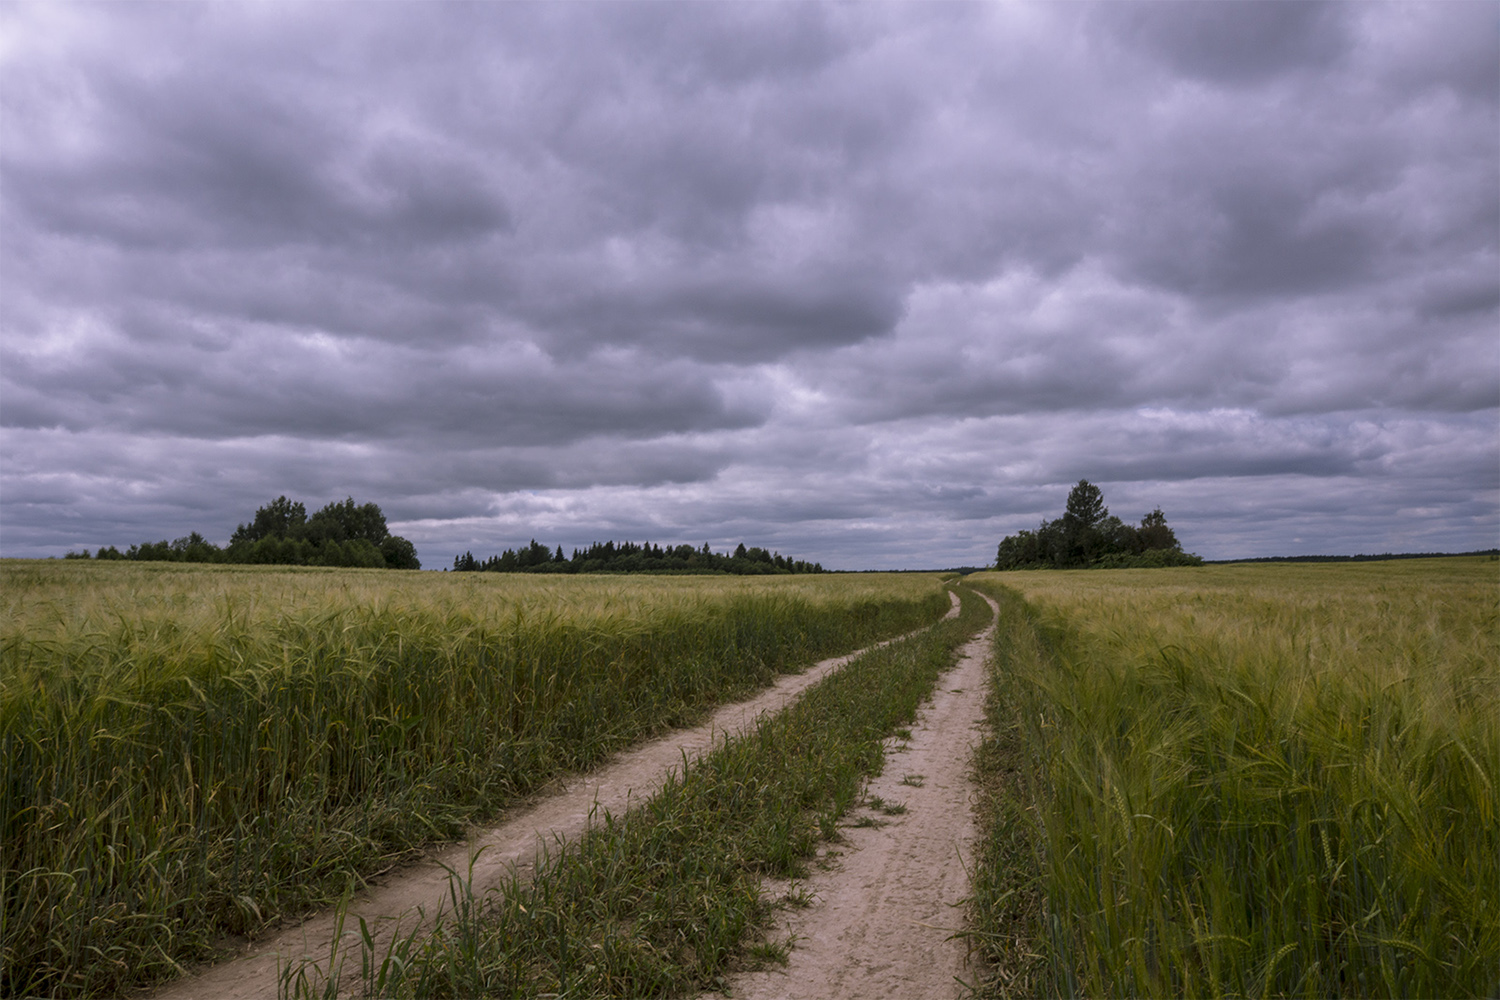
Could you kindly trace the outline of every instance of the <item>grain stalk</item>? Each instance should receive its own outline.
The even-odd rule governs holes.
[[[225,934],[252,935],[277,922],[335,902],[349,882],[393,866],[425,842],[455,838],[471,823],[566,771],[585,768],[635,741],[700,718],[715,704],[765,685],[778,673],[930,622],[948,603],[935,577],[630,578],[559,580],[464,579],[492,574],[395,574],[376,571],[5,561],[0,568],[0,995],[102,996],[178,974],[181,963],[209,955]]]
[[[996,658],[991,774],[1014,772],[994,805],[989,854],[976,885],[977,941],[997,962],[993,994],[1425,996],[1489,994],[1500,980],[1500,841],[1495,780],[1500,774],[1500,663],[1494,565],[1475,559],[1345,567],[1243,567],[1127,573],[998,574],[981,583],[1005,602]],[[1007,963],[1019,959],[1020,979],[1006,983]]]
[[[484,912],[482,921],[444,921],[421,947],[404,958],[405,976],[393,997],[682,996],[724,985],[727,973],[748,963],[785,960],[787,943],[763,940],[758,931],[774,905],[761,894],[764,879],[801,879],[820,841],[836,835],[838,820],[858,802],[866,781],[883,765],[886,736],[911,721],[939,675],[953,663],[954,649],[982,626],[990,611],[979,596],[965,591],[961,617],[859,657],[806,692],[797,703],[699,760],[690,762],[655,796],[623,816],[604,815],[574,849],[554,851],[530,876],[518,876],[483,900],[469,900],[465,913]],[[793,892],[790,905],[806,904]]]

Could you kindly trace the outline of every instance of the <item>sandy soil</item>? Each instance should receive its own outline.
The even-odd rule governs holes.
[[[812,906],[784,911],[783,924],[769,936],[792,943],[789,965],[735,976],[724,994],[706,994],[703,999],[725,996],[740,1000],[960,997],[967,950],[963,940],[950,937],[965,926],[961,903],[969,889],[965,865],[972,863],[975,834],[969,764],[983,719],[985,667],[993,625],[964,648],[960,662],[939,680],[933,700],[921,710],[909,742],[892,741],[883,774],[870,782],[867,803],[841,831],[844,841],[825,853],[826,868],[793,888],[814,896]],[[876,799],[906,811],[894,814],[868,804]],[[769,893],[778,895],[788,887],[778,886]]]
[[[621,815],[633,802],[652,796],[686,758],[693,760],[724,740],[752,726],[762,714],[779,711],[811,685],[859,653],[824,660],[800,674],[784,676],[754,699],[722,707],[704,726],[672,733],[621,755],[595,771],[572,778],[524,808],[513,811],[501,825],[475,830],[467,842],[434,853],[430,860],[390,874],[379,885],[355,897],[348,908],[344,936],[349,943],[357,940],[360,916],[367,921],[382,954],[393,933],[429,926],[449,901],[449,869],[472,874],[472,888],[477,896],[501,884],[514,868],[533,863],[543,849],[576,839],[587,829],[593,812]],[[275,1000],[280,970],[306,961],[326,963],[336,932],[336,914],[325,913],[258,943],[246,952],[167,984],[154,995],[161,1000]],[[359,957],[356,949],[344,964],[344,977],[358,977]],[[953,605],[948,617],[958,614],[958,597],[952,595]]]

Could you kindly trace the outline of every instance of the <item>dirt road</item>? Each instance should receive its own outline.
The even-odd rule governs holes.
[[[720,708],[706,725],[673,733],[622,754],[600,769],[574,778],[524,809],[515,811],[500,825],[475,831],[467,842],[435,854],[431,860],[387,876],[383,884],[356,897],[349,906],[345,926],[346,940],[356,940],[360,916],[368,922],[380,954],[398,928],[404,934],[431,923],[449,899],[449,869],[472,874],[472,887],[476,897],[501,884],[513,867],[532,864],[542,848],[577,839],[586,829],[595,810],[620,815],[635,802],[655,794],[686,757],[692,761],[723,740],[752,726],[762,714],[778,711],[813,684],[854,657],[858,652],[820,662],[801,674],[784,676],[754,699]],[[328,912],[257,944],[245,954],[203,969],[163,987],[154,995],[161,1000],[276,1000],[280,969],[308,961],[326,963],[337,928],[337,915]],[[356,950],[343,969],[346,996],[356,990],[360,959]],[[952,594],[951,618],[958,614],[958,597]]]
[[[864,808],[841,832],[845,840],[825,856],[830,866],[799,886],[815,898],[811,906],[787,911],[785,922],[771,937],[792,941],[789,966],[735,976],[727,993],[736,1000],[808,1000],[905,997],[936,998],[962,996],[966,945],[950,936],[965,925],[960,903],[970,890],[965,865],[972,862],[975,835],[968,761],[982,725],[988,651],[994,624],[964,647],[959,664],[939,679],[934,698],[920,713],[910,741],[892,741],[883,774],[870,782],[868,803],[883,802],[885,807]]]

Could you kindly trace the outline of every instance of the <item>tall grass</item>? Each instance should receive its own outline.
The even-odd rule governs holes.
[[[985,624],[990,610],[973,591],[963,591],[962,614],[920,634],[860,656],[807,691],[794,705],[686,768],[651,799],[622,817],[604,816],[574,850],[558,851],[531,874],[480,900],[456,878],[449,912],[435,934],[425,942],[401,941],[382,956],[365,944],[361,960],[367,996],[410,998],[577,996],[687,996],[724,984],[724,975],[747,954],[755,926],[769,911],[760,889],[765,878],[801,877],[818,841],[835,836],[838,820],[857,799],[866,778],[882,768],[885,736],[911,719],[941,673],[953,663],[954,649]],[[296,970],[286,978],[290,994],[333,996],[334,992],[324,970]]]
[[[589,579],[536,582],[355,571],[120,565],[0,562],[5,607],[0,631],[0,994],[100,995],[168,975],[185,959],[204,956],[223,933],[252,934],[270,922],[334,899],[350,879],[387,867],[421,842],[456,836],[466,824],[565,770],[587,767],[630,741],[693,720],[724,697],[768,683],[774,673],[931,621],[948,606],[936,578]]]
[[[1000,789],[989,860],[976,890],[980,934],[996,958],[1020,959],[1021,979],[1009,985],[997,974],[995,992],[1109,996],[1448,996],[1493,994],[1500,976],[1500,566],[1476,559],[1327,566],[1254,566],[1116,573],[997,574],[982,583],[1005,600],[1005,631],[997,642],[997,738],[991,762],[1009,759],[1023,777],[1024,792],[1010,798]]]

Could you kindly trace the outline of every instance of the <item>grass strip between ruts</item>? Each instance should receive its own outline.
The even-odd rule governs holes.
[[[795,704],[686,768],[655,797],[622,817],[606,816],[576,846],[548,857],[534,872],[484,899],[475,899],[455,878],[451,913],[427,941],[402,940],[382,955],[364,952],[365,993],[385,997],[682,996],[722,984],[725,975],[753,951],[753,933],[772,908],[760,893],[763,879],[801,877],[820,840],[835,838],[838,819],[854,804],[867,777],[882,769],[885,736],[913,718],[940,675],[953,664],[956,648],[986,624],[990,609],[977,594],[963,589],[961,614],[914,636],[864,654],[807,691]],[[284,977],[284,992],[330,996],[334,985],[316,970],[299,969]]]
[[[1033,768],[1025,736],[1003,688],[1002,680],[1018,669],[1018,661],[1035,662],[1044,656],[1029,608],[1015,592],[995,586],[984,591],[1000,604],[986,707],[986,735],[975,751],[975,778],[979,786],[981,836],[972,875],[969,923],[972,947],[984,960],[978,996],[1006,998],[1040,996],[1054,992],[1039,945],[1043,938],[1044,885],[1039,858],[1041,847],[1029,795],[1029,777]]]

